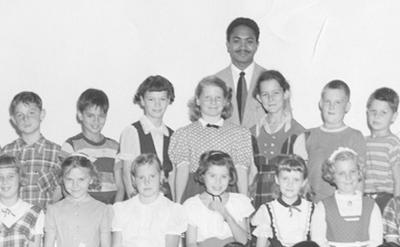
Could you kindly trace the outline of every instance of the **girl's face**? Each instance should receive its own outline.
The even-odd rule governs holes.
[[[0,200],[3,199],[17,199],[18,197],[19,181],[20,183],[19,175],[16,169],[11,167],[9,168],[1,168],[0,171]]]
[[[155,165],[151,164],[146,164],[140,166],[136,168],[135,181],[138,192],[140,197],[142,201],[147,202],[151,202],[158,198],[160,191],[161,176]]]
[[[282,194],[282,198],[286,203],[290,204],[297,200],[298,197],[301,189],[302,189],[306,182],[306,181],[303,177],[303,173],[299,171],[289,171],[283,170],[279,172],[278,176],[276,176],[276,182],[279,186]]]
[[[88,194],[89,185],[93,182],[92,178],[90,174],[90,168],[76,167],[71,169],[68,173],[64,175],[63,179],[65,188],[69,195],[70,196],[75,199],[81,199],[85,198]]]
[[[196,104],[199,105],[201,112],[202,117],[205,118],[209,117],[210,118],[220,117],[224,108],[226,104],[226,99],[225,99],[223,90],[220,87],[212,85],[204,86],[201,95],[197,98],[196,99]]]
[[[230,178],[229,171],[227,166],[211,165],[208,169],[204,175],[204,183],[206,188],[209,193],[216,195],[220,195],[225,192],[229,184]]]
[[[141,104],[143,107],[145,115],[149,118],[158,120],[163,118],[163,116],[170,102],[167,91],[148,91],[146,92],[145,92],[143,97],[141,97]]]
[[[283,111],[285,104],[285,100],[289,97],[288,93],[283,91],[283,89],[280,85],[275,79],[270,79],[272,80],[267,80],[260,83],[260,93],[261,94],[257,95],[257,99],[260,101],[264,108],[268,113],[275,113]]]
[[[335,172],[334,173],[334,181],[336,185],[339,192],[343,194],[354,194],[356,190],[360,178],[360,174],[357,166],[354,160],[349,159],[349,160],[336,161],[334,165]]]

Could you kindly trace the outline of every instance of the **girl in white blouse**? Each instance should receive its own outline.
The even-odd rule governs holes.
[[[184,206],[188,215],[189,223],[186,237],[187,247],[201,247],[205,246],[220,247],[229,242],[236,241],[246,244],[248,237],[247,219],[254,210],[249,198],[242,194],[225,192],[229,185],[236,184],[237,178],[236,171],[231,158],[228,154],[220,151],[207,151],[201,155],[198,169],[195,174],[195,181],[201,184],[205,187],[205,191],[186,200]]]

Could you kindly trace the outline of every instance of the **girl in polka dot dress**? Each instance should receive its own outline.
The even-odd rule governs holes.
[[[251,140],[251,135],[248,129],[247,129],[224,120],[230,117],[232,109],[231,98],[231,89],[226,86],[225,82],[214,76],[210,76],[201,80],[195,90],[195,94],[194,99],[189,102],[190,112],[192,123],[184,127],[179,129],[172,135],[169,150],[169,155],[174,167],[176,174],[175,182],[176,186],[175,200],[178,202],[183,202],[188,198],[204,191],[203,187],[194,182],[194,174],[198,167],[200,155],[206,151],[213,150],[219,150],[228,153],[233,159],[238,175],[237,189],[240,193],[247,194],[248,188],[248,169],[253,163],[253,154]],[[236,186],[232,186],[231,190],[235,191]]]
[[[78,247],[111,247],[111,223],[112,209],[105,204],[92,198],[88,193],[89,186],[91,186],[98,182],[95,169],[90,160],[84,154],[75,154],[65,159],[61,165],[62,173],[62,183],[67,196],[64,199],[48,207],[45,224],[45,247],[54,247],[56,242],[56,247],[69,247],[73,246]]]
[[[273,158],[280,154],[293,154],[293,144],[299,134],[303,133],[305,129],[292,117],[290,102],[290,85],[279,71],[269,70],[262,73],[258,79],[252,96],[262,105],[266,113],[266,115],[260,119],[259,123],[250,129],[253,135],[257,140],[259,152],[256,156],[256,164],[259,170],[257,177],[256,191],[254,198],[254,203],[256,208],[265,203],[274,199],[274,188],[276,187],[274,179],[274,162]]]

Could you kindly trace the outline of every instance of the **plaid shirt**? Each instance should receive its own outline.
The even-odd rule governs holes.
[[[400,231],[399,233],[400,225],[400,197],[395,197],[390,200],[384,210],[383,215],[383,227],[384,237],[400,237]]]
[[[52,199],[52,193],[57,185],[57,178],[60,170],[59,161],[59,157],[61,154],[61,146],[47,140],[42,136],[37,142],[30,145],[28,145],[20,138],[9,144],[3,148],[2,153],[16,157],[20,161],[26,176],[27,183],[20,188],[20,196],[22,200],[45,209]]]

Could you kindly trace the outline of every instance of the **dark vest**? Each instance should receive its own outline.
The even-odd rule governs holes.
[[[325,208],[326,213],[327,231],[326,235],[328,241],[337,242],[354,242],[359,241],[363,242],[369,240],[369,231],[370,217],[374,206],[374,202],[372,199],[365,197],[362,198],[362,208],[360,216],[346,216],[344,217],[340,216],[338,206],[334,194],[322,201]]]
[[[139,137],[140,147],[140,152],[143,153],[152,153],[156,154],[156,150],[154,144],[151,134],[152,133],[145,134],[142,126],[140,122],[141,121],[138,121],[132,124],[136,129]],[[172,164],[169,158],[168,154],[168,150],[171,134],[172,136],[173,130],[168,127],[167,128],[169,133],[169,137],[164,135],[163,154],[163,161],[162,168],[164,172],[165,177],[168,177],[169,172],[172,170]]]

